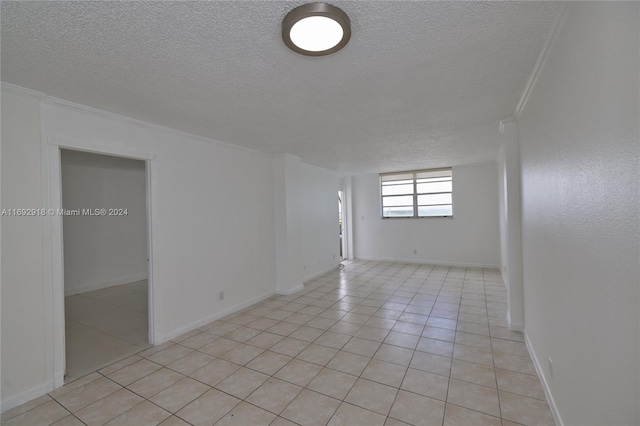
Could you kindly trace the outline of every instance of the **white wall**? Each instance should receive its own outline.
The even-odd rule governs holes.
[[[507,232],[506,197],[506,167],[504,147],[500,147],[496,160],[498,168],[498,204],[499,224],[500,246],[500,263],[502,275],[506,285],[507,248]]]
[[[380,219],[380,190],[379,176],[375,174],[357,175],[352,178],[354,257],[362,259],[397,260],[455,265],[500,267],[498,212],[497,166],[495,161],[475,164],[453,167],[453,218],[387,219]],[[415,248],[417,254],[412,253]]]
[[[572,3],[518,122],[522,175],[522,218],[525,331],[563,423],[569,425],[640,425],[640,395],[639,204],[639,92],[639,2],[619,3]],[[553,358],[553,376],[548,366],[547,357]]]
[[[38,102],[7,94],[2,90],[2,207],[38,207],[43,206],[41,172],[40,125],[47,141],[90,151],[146,156],[151,157],[152,178],[151,182],[154,274],[153,302],[155,339],[158,343],[273,293],[275,289],[275,250],[272,160],[271,156],[188,135],[64,103],[48,98],[38,108]],[[44,393],[52,386],[52,333],[46,330],[52,322],[51,307],[52,289],[49,275],[51,262],[50,243],[43,240],[43,219],[2,218],[2,410]],[[220,290],[225,290],[225,300],[217,300]]]
[[[43,309],[44,300],[43,277],[43,256],[42,217],[21,217],[3,216],[1,224],[1,321],[1,389],[3,410],[7,404],[20,402],[14,398],[21,393],[26,400],[46,392],[46,352],[44,331],[47,318]],[[36,208],[41,207],[41,177],[40,156],[39,101],[3,92],[1,98],[2,117],[1,138],[1,209]]]
[[[64,241],[64,276],[65,294],[69,295],[141,280],[148,278],[147,241],[146,178],[144,161],[93,154],[86,152],[63,150],[61,159],[62,181],[62,204],[65,209],[90,209],[107,208],[126,209],[128,214],[119,216],[67,216],[63,217]]]
[[[339,183],[337,174],[333,171],[301,163],[300,168],[300,202],[301,246],[304,280],[313,278],[338,266],[340,259],[338,209],[338,195]]]

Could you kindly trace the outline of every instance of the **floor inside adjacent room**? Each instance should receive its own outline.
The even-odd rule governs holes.
[[[148,346],[148,287],[147,280],[130,283],[65,297],[66,367],[65,383],[67,383],[138,352]]]
[[[340,269],[306,283],[303,291],[287,296],[275,296],[156,347],[149,348],[81,378],[40,398],[2,414],[3,424],[112,425],[157,424],[168,425],[404,425],[551,425],[555,423],[521,333],[506,329],[506,292],[498,270],[353,260]],[[75,322],[79,313],[68,317]],[[83,311],[73,307],[69,313]]]

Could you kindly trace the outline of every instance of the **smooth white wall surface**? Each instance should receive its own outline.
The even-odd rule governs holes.
[[[29,399],[45,392],[47,383],[52,378],[46,377],[45,356],[45,322],[52,320],[46,317],[43,308],[44,299],[43,280],[43,259],[44,253],[42,233],[43,218],[39,216],[24,217],[4,216],[1,223],[1,281],[1,372],[2,382],[1,389],[3,410],[14,401],[17,394]],[[1,209],[38,208],[42,203],[40,154],[39,101],[3,92],[1,98],[2,117],[1,142]]]
[[[38,106],[36,102],[2,92],[2,207],[42,207],[40,129],[48,141],[86,150],[106,153],[125,152],[132,157],[150,157],[154,173],[151,178],[154,277],[153,282],[154,339],[158,343],[269,295],[275,291],[275,255],[273,173],[271,156],[149,125],[48,98]],[[51,362],[51,333],[45,333],[53,318],[42,313],[51,308],[51,286],[46,284],[44,264],[51,261],[50,243],[43,240],[43,219],[2,218],[2,405],[4,409],[42,394],[51,388],[53,372],[46,369]],[[219,300],[219,291],[225,291],[224,300]]]
[[[313,278],[338,266],[340,249],[339,244],[338,199],[339,183],[337,173],[333,171],[301,163],[300,168],[300,202],[301,246],[304,280]]]
[[[640,364],[639,183],[640,128],[639,85],[639,3],[598,2],[571,4],[535,86],[518,121],[522,175],[524,300],[525,304],[525,331],[563,423],[569,425],[640,425]],[[549,369],[546,357],[553,358],[553,375]]]
[[[354,257],[362,259],[396,260],[455,265],[500,267],[498,210],[497,165],[494,161],[453,167],[453,218],[385,219],[381,219],[380,206],[380,183],[378,174],[355,175],[352,179]],[[413,253],[414,248],[418,254]]]
[[[65,294],[69,295],[141,280],[148,278],[147,240],[146,177],[144,161],[74,151],[63,150],[61,156],[62,184],[62,200],[64,209],[127,209],[127,215],[90,216],[86,215],[63,217],[64,243],[64,274]]]

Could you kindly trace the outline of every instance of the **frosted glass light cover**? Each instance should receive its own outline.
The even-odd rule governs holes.
[[[290,40],[297,46],[302,49],[313,52],[319,52],[331,49],[339,43],[343,37],[343,30],[341,25],[333,19],[322,16],[312,16],[300,20],[294,24],[290,31]]]

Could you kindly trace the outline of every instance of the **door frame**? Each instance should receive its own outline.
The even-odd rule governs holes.
[[[157,248],[153,241],[154,229],[153,214],[156,197],[155,195],[158,164],[154,154],[103,145],[90,144],[44,135],[42,154],[43,208],[47,210],[43,222],[43,240],[45,271],[45,318],[50,318],[45,333],[45,358],[47,375],[51,378],[49,388],[54,389],[63,385],[66,367],[65,330],[64,284],[63,216],[54,214],[62,208],[62,187],[61,150],[66,149],[140,160],[145,162],[147,219],[148,281],[148,342],[155,345],[154,285],[157,274]]]

